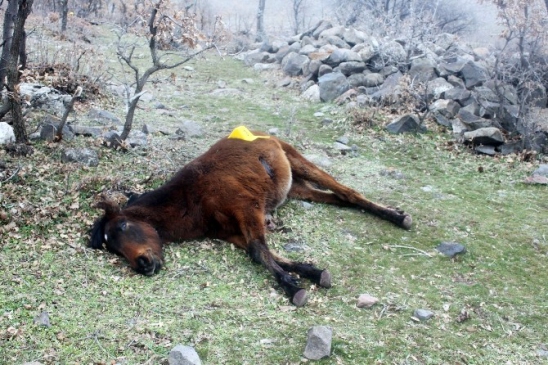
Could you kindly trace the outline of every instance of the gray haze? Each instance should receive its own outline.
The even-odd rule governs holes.
[[[256,27],[256,18],[258,6],[258,0],[241,1],[237,0],[206,0],[201,2],[207,6],[208,11],[215,15],[221,15],[231,31],[249,31],[254,34]],[[476,15],[478,30],[466,36],[468,42],[485,45],[493,43],[497,39],[498,29],[496,22],[496,8],[490,4],[480,4],[475,0],[441,0],[458,4],[460,8],[469,9],[471,13]],[[285,36],[291,35],[292,0],[266,0],[265,21],[266,31],[270,34]],[[311,26],[321,19],[326,19],[336,22],[331,12],[332,6],[337,0],[305,0],[306,28]]]

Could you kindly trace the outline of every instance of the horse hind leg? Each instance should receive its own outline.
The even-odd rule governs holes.
[[[389,221],[405,229],[410,229],[412,222],[411,216],[401,210],[391,208],[372,202],[356,191],[339,183],[330,175],[320,169],[312,163],[305,159],[297,150],[287,143],[282,142],[282,146],[290,162],[293,176],[293,183],[288,196],[294,198],[363,209],[381,218]],[[331,192],[316,189],[313,184]]]

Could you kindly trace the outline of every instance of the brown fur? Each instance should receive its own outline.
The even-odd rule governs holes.
[[[411,217],[403,212],[373,203],[354,190],[345,186],[307,160],[292,146],[276,138],[251,141],[223,138],[215,144],[205,153],[185,166],[173,178],[157,189],[130,200],[121,211],[115,204],[104,201],[98,206],[106,211],[104,216],[96,221],[92,230],[91,247],[101,248],[105,242],[107,249],[124,256],[135,270],[146,275],[152,275],[160,269],[163,263],[162,245],[168,242],[207,237],[228,241],[238,247],[247,251],[253,260],[264,265],[273,275],[295,305],[300,306],[306,303],[306,292],[297,285],[297,280],[288,272],[293,272],[323,287],[331,287],[331,275],[325,270],[318,269],[312,265],[290,261],[273,253],[268,249],[265,237],[266,230],[265,223],[266,215],[284,202],[287,197],[362,209],[408,230],[411,225]]]

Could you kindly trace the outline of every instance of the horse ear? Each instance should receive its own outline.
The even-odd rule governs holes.
[[[95,249],[99,249],[103,247],[104,237],[104,227],[107,221],[107,220],[106,216],[101,218],[96,221],[95,222],[91,230],[89,246]]]
[[[96,220],[91,230],[89,247],[96,249],[99,249],[103,247],[104,239],[104,228],[107,222],[115,216],[120,210],[119,206],[113,202],[108,200],[100,200],[95,206],[96,208],[103,209],[105,212],[104,216],[100,219]]]
[[[105,212],[105,218],[110,219],[120,211],[120,210],[119,206],[115,203],[111,201],[107,200],[102,200],[95,205],[96,208],[103,209]]]

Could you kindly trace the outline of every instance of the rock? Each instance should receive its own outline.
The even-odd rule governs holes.
[[[399,86],[400,80],[403,74],[398,72],[387,77],[382,85],[381,85],[379,90],[371,94],[371,99],[377,102],[384,102],[388,104],[392,104],[396,102],[399,98]]]
[[[494,127],[489,127],[487,128],[480,128],[473,131],[467,132],[463,134],[465,141],[472,143],[474,145],[497,146],[504,144],[504,137],[499,129]]]
[[[204,136],[203,128],[199,123],[189,120],[185,120],[180,124],[178,129],[176,132],[177,134],[186,136],[184,137],[186,138],[199,138]]]
[[[460,87],[453,87],[453,88],[445,91],[441,96],[444,99],[449,99],[453,100],[457,102],[462,106],[463,106],[467,105],[466,101],[471,98],[471,94],[472,95],[470,91]]]
[[[320,99],[325,102],[331,101],[335,99],[350,89],[350,86],[346,78],[342,73],[338,72],[333,72],[324,75],[319,78],[318,83],[320,90]]]
[[[515,153],[517,154],[523,150],[523,144],[521,140],[519,141],[515,141],[507,142],[502,145],[497,147],[497,151],[501,153],[503,155],[507,155]]]
[[[421,132],[426,129],[420,125],[420,121],[417,115],[412,114],[408,114],[396,119],[385,127],[387,131],[393,134],[397,134],[409,132],[412,133]]]
[[[427,98],[429,101],[434,99],[438,99],[447,91],[454,87],[443,78],[437,77],[427,82]]]
[[[409,70],[408,74],[411,78],[413,80],[417,82],[427,82],[436,79],[438,76],[436,72],[436,67],[435,63],[431,60],[426,58],[419,58],[412,61],[410,70]]]
[[[342,152],[343,151],[349,151],[353,148],[345,144],[339,142],[335,142],[334,141],[333,146],[334,149]]]
[[[147,136],[147,134],[141,131],[135,130],[131,130],[126,140],[126,143],[130,145],[132,147],[138,147],[147,145],[148,141]]]
[[[101,127],[97,127],[74,125],[70,125],[70,128],[74,134],[78,136],[95,137],[99,137],[102,133],[102,129]]]
[[[345,28],[341,36],[341,37],[348,45],[352,47],[365,41],[367,37],[365,33],[354,28]]]
[[[533,176],[537,175],[538,176],[543,176],[548,177],[548,164],[541,164],[532,174]]]
[[[548,350],[544,349],[538,349],[537,351],[537,355],[540,357],[544,358],[548,358]]]
[[[108,124],[121,125],[122,123],[121,119],[109,111],[97,109],[93,109],[89,111],[88,116],[90,120],[98,122],[102,124]]]
[[[431,311],[424,309],[416,309],[414,312],[413,317],[421,321],[426,321],[430,319],[434,316],[434,313]]]
[[[534,176],[530,176],[525,179],[524,183],[529,184],[533,184],[548,185],[548,177],[537,175],[532,175]]]
[[[198,354],[193,347],[189,346],[184,346],[179,344],[171,350],[169,354],[168,361],[169,365],[201,365],[201,361]]]
[[[474,148],[474,149],[477,153],[492,156],[496,155],[496,150],[494,146],[483,145],[479,145],[475,147]]]
[[[271,135],[276,136],[280,134],[279,128],[273,127],[268,130],[268,134]]]
[[[80,163],[84,165],[93,167],[98,166],[99,162],[99,158],[96,151],[88,148],[68,148],[63,151],[61,156],[62,162],[75,162]]]
[[[120,135],[115,131],[106,131],[102,136],[104,146],[105,145],[110,148],[116,149],[117,148],[121,148],[122,146],[122,141]]]
[[[310,328],[308,332],[308,338],[306,346],[304,352],[304,356],[308,359],[315,360],[319,360],[325,357],[328,357],[331,353],[332,329],[328,327],[324,326],[315,326]]]
[[[0,122],[0,145],[15,142],[15,137],[13,129],[10,125],[5,122]]]
[[[384,77],[379,73],[371,73],[364,76],[364,82],[363,86],[368,87],[373,87],[381,85],[384,81]]]
[[[456,242],[443,242],[437,246],[436,249],[437,250],[444,255],[451,258],[455,257],[457,255],[466,253],[466,249],[463,245]]]
[[[31,361],[33,362],[26,362],[21,365],[43,365],[42,363],[35,361]]]
[[[357,53],[348,49],[344,49],[338,48],[323,62],[332,67],[337,67],[340,63],[353,61],[356,62],[362,62],[361,56]]]
[[[460,109],[460,105],[454,100],[439,99],[430,105],[430,110],[434,113],[438,113],[449,119],[454,118]]]
[[[386,63],[397,65],[406,61],[407,53],[401,44],[395,41],[389,41],[380,45],[379,50],[379,57],[384,59],[384,65],[388,64]]]
[[[282,61],[281,65],[283,71],[287,74],[291,76],[297,76],[302,74],[305,67],[308,67],[308,64],[310,61],[308,57],[294,52],[291,52],[285,56]]]
[[[321,156],[312,154],[313,155],[308,154],[303,156],[309,161],[320,167],[325,168],[329,168],[332,164],[332,162],[326,157]]]
[[[337,142],[347,145],[348,145],[349,141],[349,137],[347,136],[342,136],[338,138],[337,137],[336,142]]]
[[[42,124],[40,130],[40,139],[51,142],[55,140],[59,125],[54,123],[50,120]],[[74,139],[75,135],[66,123],[63,127],[62,136],[63,140],[70,141]]]
[[[44,311],[34,318],[34,324],[41,326],[47,327],[51,327],[50,320],[48,312]]]
[[[306,100],[313,102],[319,102],[321,101],[320,96],[320,88],[317,84],[313,84],[315,85],[310,86],[306,91],[301,94],[301,97]]]
[[[349,76],[354,74],[358,74],[362,73],[365,69],[366,67],[365,62],[362,62],[351,61],[347,62],[343,62],[339,64],[338,69],[338,70],[346,76]]]
[[[462,77],[465,83],[466,88],[470,89],[474,87],[482,85],[486,81],[488,80],[488,74],[486,69],[477,63],[472,61],[468,61],[464,66],[461,71]]]
[[[263,52],[259,50],[254,50],[246,53],[244,57],[244,63],[248,66],[254,66],[255,64],[262,63],[267,63],[267,62],[270,58],[270,54],[267,52]]]
[[[361,294],[358,298],[357,303],[357,307],[360,308],[369,308],[379,302],[379,299],[375,297],[368,294]]]

